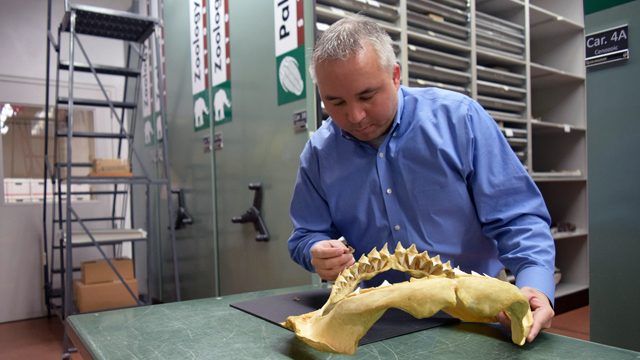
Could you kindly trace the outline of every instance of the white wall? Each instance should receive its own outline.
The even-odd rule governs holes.
[[[45,315],[42,266],[42,206],[35,204],[3,204],[0,199],[0,322],[36,317]],[[43,0],[1,0],[0,21],[0,103],[7,102],[38,105],[44,105],[45,91],[47,2]],[[87,37],[82,39],[85,48],[96,63],[114,65],[124,65],[124,48],[122,42],[97,40]],[[98,86],[87,76],[76,77],[75,93],[77,97],[91,97],[98,98],[101,93]],[[131,7],[132,0],[84,0],[77,3],[108,7],[112,9],[125,10]],[[115,125],[108,110],[100,110],[95,113],[97,131],[115,130]],[[51,0],[54,4],[52,27],[55,37],[63,12],[64,0]],[[105,84],[108,93],[116,99],[122,95],[121,80],[107,80]],[[96,202],[79,205],[79,211],[98,212],[102,203]],[[113,150],[109,143],[96,149],[96,156],[112,154]],[[0,162],[2,158],[2,143],[0,138]],[[55,77],[55,65],[50,69]],[[0,165],[0,179],[4,175]],[[63,51],[66,52],[66,41],[64,41]],[[76,59],[82,60],[78,52]]]

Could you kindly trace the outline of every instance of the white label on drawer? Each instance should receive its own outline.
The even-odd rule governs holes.
[[[373,6],[376,7],[378,7],[379,9],[380,5],[377,1],[373,0],[368,0],[368,3]]]
[[[514,133],[512,129],[506,128],[503,130],[505,131],[505,135],[508,137],[513,137],[514,135]]]
[[[570,133],[571,130],[570,125],[565,124],[564,127],[564,132],[566,133]]]

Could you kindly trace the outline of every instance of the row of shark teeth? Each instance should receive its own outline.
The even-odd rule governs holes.
[[[366,256],[363,254],[358,261],[351,266],[343,270],[334,283],[330,300],[338,301],[345,296],[354,291],[361,281],[370,279],[380,273],[393,269],[409,273],[411,276],[420,278],[427,276],[444,276],[452,278],[456,276],[456,272],[451,266],[449,261],[442,263],[439,255],[432,257],[425,251],[421,253],[418,252],[415,243],[406,249],[399,243],[398,243],[393,254],[389,252],[387,243],[379,251],[375,248],[370,251]],[[458,268],[458,273],[462,273]]]

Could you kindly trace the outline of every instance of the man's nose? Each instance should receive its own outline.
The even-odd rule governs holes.
[[[357,124],[363,121],[366,117],[366,112],[364,108],[360,105],[358,104],[354,104],[348,108],[348,112],[347,117],[350,123]]]

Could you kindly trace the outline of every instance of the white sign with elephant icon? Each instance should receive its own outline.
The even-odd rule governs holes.
[[[209,5],[211,15],[209,20],[210,28],[211,69],[212,83],[211,91],[213,102],[213,118],[216,125],[232,121],[231,77],[231,72],[230,49],[228,0],[212,0]]]
[[[193,0],[188,3],[190,19],[189,25],[190,33],[191,61],[191,71],[192,89],[194,109],[194,130],[196,131],[209,128],[210,124],[209,117],[209,99],[208,80],[209,76],[207,56],[208,50],[207,48],[208,44],[207,37],[208,33],[207,26],[207,11],[206,0]]]

